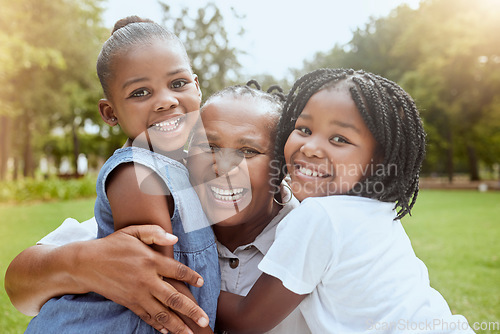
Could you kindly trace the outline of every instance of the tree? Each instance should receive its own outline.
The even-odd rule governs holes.
[[[483,121],[499,110],[493,107],[497,102],[494,97],[500,88],[500,77],[497,73],[500,69],[500,39],[490,32],[499,29],[498,15],[500,11],[500,7],[496,6],[492,7],[493,2],[485,0],[473,4],[464,0],[457,1],[441,0],[424,2],[419,10],[418,20],[413,22],[414,28],[411,36],[416,40],[419,36],[417,32],[432,28],[433,34],[420,39],[419,47],[420,55],[418,64],[414,69],[407,72],[402,82],[412,82],[414,95],[420,102],[425,120],[432,123],[441,135],[429,140],[442,142],[441,154],[445,151],[447,177],[452,181],[456,164],[465,164],[471,180],[479,180],[479,162],[493,162],[490,150],[479,149],[483,143],[489,140],[489,131],[484,131],[489,126]]]
[[[4,164],[4,151],[22,163],[24,176],[33,176],[35,157],[41,149],[44,141],[43,137],[57,126],[66,133],[64,124],[73,124],[83,117],[78,114],[90,109],[88,101],[96,100],[99,84],[95,74],[95,60],[102,40],[103,32],[100,16],[102,10],[100,6],[101,0],[80,0],[76,1],[62,0],[20,0],[15,2],[2,0],[1,38],[11,41],[6,46],[6,57],[15,65],[2,76],[6,85],[0,98],[7,106],[7,112],[3,112],[3,126],[8,121],[15,145],[12,150],[8,149],[8,139],[1,138],[6,147],[2,151],[2,164]],[[77,147],[77,137],[74,130],[72,136]]]
[[[398,82],[407,69],[413,68],[418,60],[418,51],[410,46],[408,35],[409,23],[415,20],[417,12],[406,5],[401,5],[392,11],[387,17],[375,18],[371,17],[364,27],[356,29],[350,42],[345,45],[336,44],[331,51],[316,54],[312,61],[304,61],[304,73],[322,67],[340,67],[366,70],[383,76]],[[402,42],[411,49],[399,49]]]
[[[472,180],[479,180],[479,166],[481,162],[489,166],[499,162],[500,157],[490,145],[485,145],[498,127],[498,101],[495,97],[500,88],[500,36],[491,32],[500,30],[500,7],[491,0],[482,0],[472,3],[466,0],[428,0],[422,2],[416,11],[404,5],[397,8],[386,17],[370,20],[365,27],[354,32],[352,40],[345,46],[336,45],[330,53],[317,54],[313,61],[305,63],[305,69],[309,71],[313,67],[350,67],[367,70],[384,76],[399,83],[414,97],[420,109],[428,135],[428,151],[425,171],[445,171],[451,181],[457,168],[467,170]]]
[[[160,2],[164,12],[164,18],[163,23],[167,26],[180,38],[184,45],[191,60],[194,72],[198,75],[203,93],[206,97],[223,88],[234,83],[238,77],[238,71],[241,67],[237,57],[241,52],[230,45],[227,32],[224,25],[224,19],[220,11],[215,4],[210,3],[196,11],[196,15],[192,15],[192,11],[187,7],[181,7],[181,13],[176,18],[172,15],[170,7],[168,4]],[[240,28],[240,34],[244,34],[244,30]]]
[[[0,14],[0,82],[3,88],[0,93],[0,180],[5,178],[7,169],[7,161],[11,153],[11,137],[13,124],[14,119],[19,116],[19,93],[16,86],[17,78],[22,72],[27,71],[33,67],[46,68],[50,66],[57,68],[64,68],[64,61],[61,54],[53,48],[43,47],[31,44],[25,39],[21,29],[27,21],[26,17],[23,12],[25,8],[25,4],[18,2],[12,3],[6,0],[0,0],[1,9]]]

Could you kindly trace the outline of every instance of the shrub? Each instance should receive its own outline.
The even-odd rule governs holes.
[[[56,177],[52,177],[44,180],[28,178],[14,181],[4,181],[0,182],[0,202],[21,202],[41,200],[43,201],[54,200],[64,200],[95,196],[95,192],[96,176],[83,176],[85,177],[70,179],[63,179]]]

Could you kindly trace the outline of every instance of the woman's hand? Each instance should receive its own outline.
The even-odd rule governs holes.
[[[177,241],[176,237],[166,233],[161,227],[154,225],[143,225],[139,226],[128,226],[102,239],[94,240],[93,247],[85,247],[77,257],[75,269],[75,277],[86,290],[93,291],[126,307],[138,315],[146,322],[158,330],[167,329],[172,333],[189,333],[188,328],[175,312],[184,314],[202,327],[208,325],[208,317],[202,309],[193,301],[178,291],[170,284],[164,281],[162,277],[171,278],[198,287],[203,286],[203,280],[201,276],[186,266],[154,250],[148,246],[154,244],[163,246],[172,245]]]
[[[171,245],[177,241],[176,237],[166,234],[161,227],[153,225],[127,226],[102,239],[77,242],[58,247],[47,245],[36,245],[25,250],[14,259],[7,270],[5,278],[5,287],[14,306],[26,315],[34,316],[48,299],[65,294],[79,294],[93,291],[130,309],[148,323],[158,330],[167,329],[173,333],[187,333],[191,332],[175,313],[184,314],[202,326],[209,319],[204,311],[191,300],[179,292],[161,278],[172,278],[199,287],[204,283],[201,276],[186,266],[152,249],[148,244]]]

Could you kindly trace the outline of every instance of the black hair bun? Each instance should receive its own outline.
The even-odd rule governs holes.
[[[146,22],[151,23],[155,23],[152,20],[139,17],[140,16],[129,16],[121,19],[116,22],[113,28],[111,35],[118,30],[128,25],[128,24],[137,23],[142,23]]]

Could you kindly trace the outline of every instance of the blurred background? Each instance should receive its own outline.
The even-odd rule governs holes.
[[[395,80],[415,98],[420,108],[429,138],[428,153],[423,172],[424,176],[440,176],[451,182],[465,178],[469,180],[498,180],[500,157],[500,37],[500,0],[467,0],[379,1],[323,2],[275,2],[189,1],[142,1],[140,6],[131,1],[73,0],[0,0],[0,141],[0,181],[10,181],[28,178],[77,177],[98,170],[101,164],[124,140],[118,128],[111,128],[102,122],[95,106],[102,94],[95,71],[96,57],[114,22],[124,16],[134,14],[151,18],[175,32],[185,44],[201,83],[205,97],[225,86],[256,78],[266,87],[277,82],[287,89],[303,73],[321,67],[348,67],[367,70]],[[2,191],[0,197],[8,196]]]
[[[500,0],[391,0],[309,1],[151,0],[0,0],[0,251],[1,283],[6,268],[14,256],[60,224],[68,216],[83,220],[91,217],[97,172],[102,164],[126,140],[117,127],[111,128],[101,120],[96,106],[102,94],[95,68],[96,58],[115,21],[131,14],[153,19],[176,33],[184,43],[200,80],[204,97],[228,85],[245,83],[256,78],[266,90],[271,84],[279,84],[287,91],[300,75],[321,67],[345,67],[370,71],[395,81],[413,96],[419,107],[428,136],[428,151],[422,172],[422,188],[441,188],[437,190],[423,190],[415,208],[415,217],[404,218],[419,224],[405,224],[418,256],[428,265],[432,284],[445,296],[454,312],[462,313],[471,321],[493,322],[498,327],[477,332],[500,332],[500,242],[500,205],[500,105]],[[3,290],[0,294],[0,332],[21,333],[30,319],[15,311]]]

